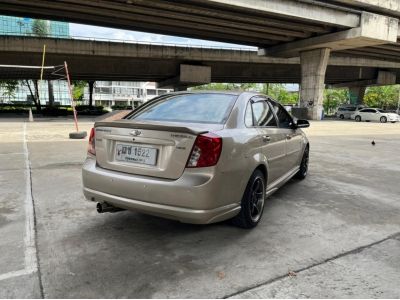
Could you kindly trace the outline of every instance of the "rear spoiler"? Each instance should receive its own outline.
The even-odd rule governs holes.
[[[203,128],[185,127],[186,126],[170,125],[162,124],[154,122],[155,123],[149,123],[133,122],[132,120],[128,120],[122,119],[123,120],[109,121],[105,121],[95,122],[94,126],[95,128],[100,127],[114,127],[123,128],[142,129],[168,131],[197,135],[208,132],[208,130],[204,130]]]

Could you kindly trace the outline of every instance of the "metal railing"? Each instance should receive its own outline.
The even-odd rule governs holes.
[[[124,39],[118,39],[95,37],[79,36],[75,36],[70,35],[66,36],[60,36],[53,34],[38,35],[33,33],[5,32],[1,32],[0,36],[4,36],[19,37],[26,38],[24,37],[45,38],[63,39],[70,40],[78,40],[98,42],[122,43],[127,44],[151,45],[158,46],[181,47],[189,48],[212,49],[230,50],[245,51],[252,51],[256,52],[258,48],[249,46],[227,46],[211,45],[191,44],[177,43],[161,42],[143,41]]]

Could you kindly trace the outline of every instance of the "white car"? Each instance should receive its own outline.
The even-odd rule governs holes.
[[[350,119],[352,114],[356,111],[365,108],[365,106],[363,105],[356,105],[346,104],[339,106],[339,107],[336,113],[336,117],[340,118],[341,119]]]
[[[400,117],[398,114],[394,113],[387,112],[381,109],[375,108],[364,108],[354,112],[351,116],[351,119],[353,119],[357,122],[366,121],[378,121],[382,123],[390,122],[394,123],[400,121]]]

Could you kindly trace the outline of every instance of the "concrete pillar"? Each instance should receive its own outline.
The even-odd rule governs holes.
[[[53,106],[54,104],[54,95],[53,82],[50,80],[48,80],[48,100],[49,106]]]
[[[349,87],[350,101],[351,104],[357,104],[355,105],[362,104],[363,104],[363,100],[366,88],[365,86],[355,86],[353,87]]]
[[[93,90],[95,81],[88,81],[89,91],[89,107],[92,107],[93,105]]]
[[[174,88],[173,88],[175,92],[180,91],[185,91],[187,90],[187,86],[177,85],[179,86],[174,86]]]
[[[325,75],[330,53],[330,48],[323,48],[300,52],[301,74],[301,78],[300,95],[301,99],[300,103],[301,107],[306,107],[308,110],[308,119],[315,120],[321,120],[323,107],[323,94],[325,86]]]

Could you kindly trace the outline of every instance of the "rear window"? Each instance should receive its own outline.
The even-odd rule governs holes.
[[[234,104],[237,97],[236,95],[222,94],[206,94],[189,94],[177,95],[166,98],[160,100],[131,116],[130,119],[141,120],[165,121],[176,122],[201,123],[208,123],[221,124],[225,123]]]

